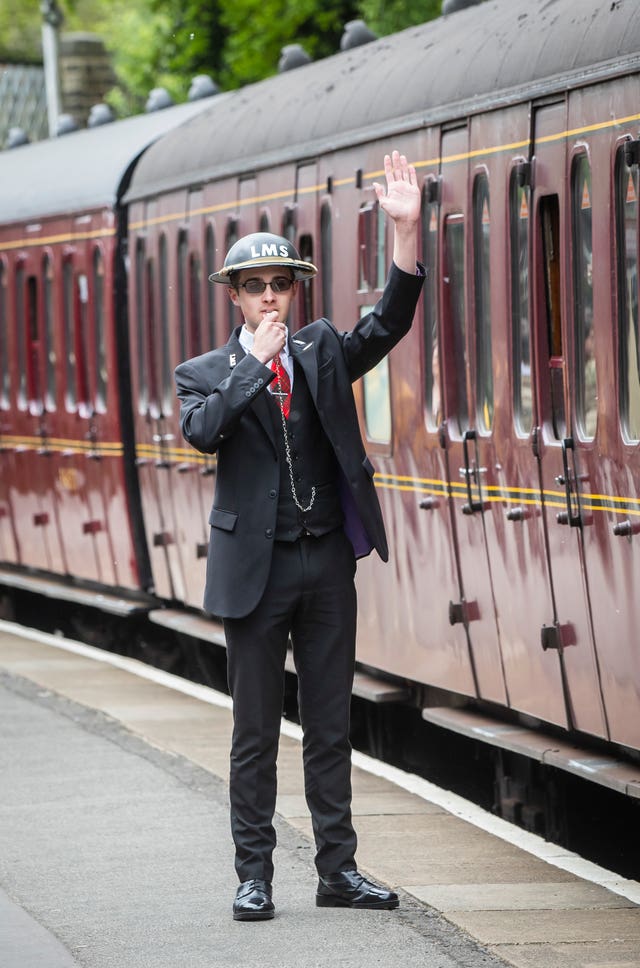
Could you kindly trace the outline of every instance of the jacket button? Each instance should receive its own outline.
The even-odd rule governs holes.
[[[273,536],[273,529],[269,528],[268,527],[265,531],[265,537],[270,538],[274,537]]]
[[[271,489],[269,492],[268,496],[273,499],[275,499],[277,493],[275,489]]]

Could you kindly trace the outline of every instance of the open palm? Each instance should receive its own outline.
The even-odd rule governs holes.
[[[417,221],[420,213],[421,199],[415,168],[408,164],[406,157],[394,150],[391,156],[385,154],[384,161],[384,167],[387,184],[385,193],[383,186],[378,183],[374,182],[374,187],[380,206],[394,222],[406,222],[413,223]]]

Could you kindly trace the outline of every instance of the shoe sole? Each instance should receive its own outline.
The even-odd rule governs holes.
[[[238,921],[253,921],[273,919],[275,914],[275,910],[260,912],[233,912],[233,920]]]
[[[321,907],[336,907],[365,910],[392,910],[399,908],[399,899],[388,901],[372,902],[364,903],[352,902],[336,896],[320,894],[316,894],[316,906]]]

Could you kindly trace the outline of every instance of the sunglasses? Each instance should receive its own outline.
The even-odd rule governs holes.
[[[269,284],[273,293],[283,293],[289,291],[293,285],[293,281],[290,277],[282,276],[277,276],[268,282],[258,278],[249,278],[246,282],[237,284],[236,289],[244,288],[248,294],[262,294]]]

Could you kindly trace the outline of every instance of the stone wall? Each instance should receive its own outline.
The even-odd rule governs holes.
[[[61,35],[59,49],[62,113],[72,114],[79,127],[85,127],[91,106],[101,101],[115,82],[109,56],[100,37],[89,33],[73,33]]]

